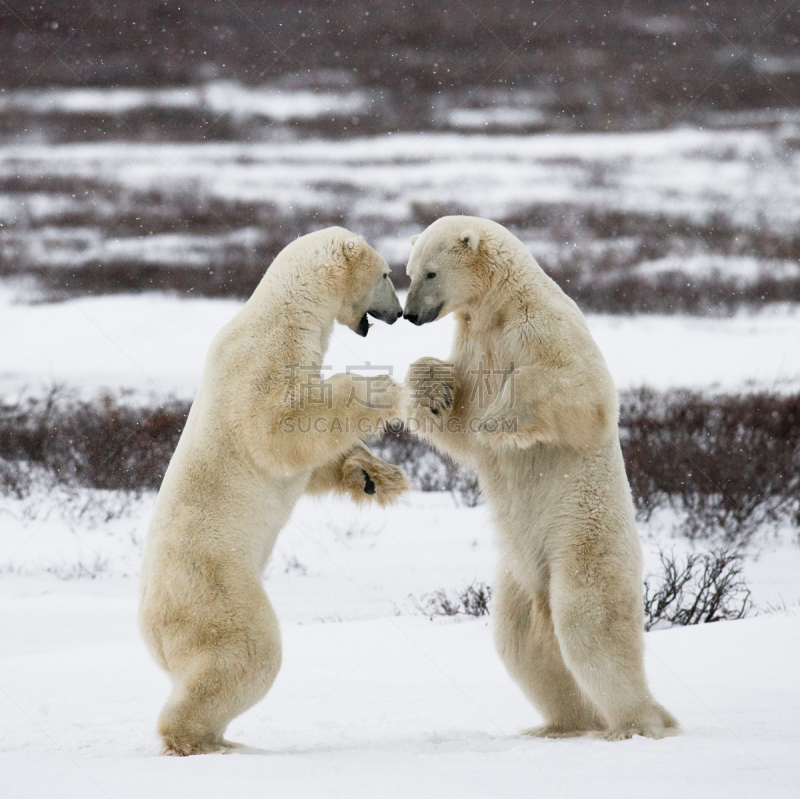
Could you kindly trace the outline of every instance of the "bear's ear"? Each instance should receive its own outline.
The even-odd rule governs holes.
[[[480,233],[473,229],[466,229],[460,234],[459,239],[462,243],[467,244],[471,251],[477,251],[480,240]]]
[[[365,242],[364,237],[359,235],[360,236],[350,237],[343,242],[342,249],[345,257],[350,258],[359,254],[363,249]]]
[[[420,234],[415,234],[410,237],[410,241],[413,247],[414,243],[415,244],[418,239]]]

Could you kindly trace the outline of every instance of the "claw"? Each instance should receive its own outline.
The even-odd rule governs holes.
[[[375,495],[376,487],[374,482],[366,471],[362,469],[365,480],[364,492],[369,495]]]

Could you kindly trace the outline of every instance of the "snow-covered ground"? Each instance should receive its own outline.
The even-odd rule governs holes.
[[[407,617],[313,625],[283,625],[284,664],[270,697],[230,725],[229,735],[250,744],[249,755],[160,759],[151,724],[169,688],[134,634],[135,597],[120,592],[63,591],[58,594],[14,594],[3,601],[2,706],[0,789],[9,797],[273,796],[278,797],[509,797],[678,797],[710,799],[793,797],[800,791],[798,659],[800,655],[800,617],[782,616],[647,634],[647,668],[654,692],[682,719],[684,735],[662,741],[640,739],[612,744],[593,740],[543,741],[521,737],[518,730],[535,721],[535,714],[505,674],[492,651],[490,626],[481,620],[457,623]]]
[[[485,504],[473,509],[459,504],[451,494],[412,492],[390,511],[356,507],[344,500],[303,498],[280,537],[264,577],[283,621],[301,624],[341,620],[349,621],[420,612],[416,601],[438,589],[457,591],[476,581],[492,584],[494,580],[494,550],[492,526]],[[136,591],[142,547],[155,495],[148,494],[119,508],[125,511],[109,522],[105,516],[112,503],[92,507],[56,493],[19,502],[5,500],[2,507],[3,533],[0,543],[0,573],[4,580],[22,585],[28,580],[45,581],[51,590],[71,580],[97,579]],[[756,612],[770,612],[780,607],[800,610],[800,549],[788,530],[756,537],[745,570]],[[647,573],[658,571],[658,548],[684,553],[691,548],[685,539],[671,537],[676,517],[665,511],[640,527]]]
[[[198,386],[207,347],[213,336],[243,305],[235,300],[187,299],[155,294],[76,299],[57,304],[28,305],[14,302],[15,292],[0,282],[0,396],[13,396],[25,387],[34,393],[57,381],[93,394],[100,390],[132,389],[139,395],[161,400],[168,396],[192,398]],[[726,391],[748,389],[796,390],[800,385],[800,314],[795,307],[767,306],[762,312],[721,319],[684,316],[635,316],[589,315],[588,323],[604,354],[619,389],[648,385],[660,389],[677,386]],[[337,325],[325,363],[332,368],[326,375],[368,362],[392,367],[395,378],[402,379],[410,363],[425,354],[447,359],[453,331],[451,317],[420,329],[403,320],[390,327],[376,322],[365,340]]]
[[[414,494],[392,511],[358,509],[340,500],[302,500],[281,538],[264,581],[282,624],[284,662],[280,676],[265,700],[231,724],[228,736],[251,747],[245,755],[192,758],[187,761],[160,758],[153,722],[170,687],[137,636],[135,620],[138,564],[152,496],[133,506],[129,514],[106,525],[57,509],[27,521],[8,515],[23,509],[7,504],[0,560],[8,564],[0,583],[0,675],[0,793],[10,797],[84,797],[258,795],[289,797],[605,797],[790,797],[800,792],[800,625],[797,544],[765,546],[758,561],[748,562],[748,575],[759,606],[786,604],[790,610],[742,621],[646,633],[648,674],[655,694],[682,720],[683,735],[659,742],[642,739],[612,744],[594,740],[540,741],[519,734],[539,718],[505,673],[493,650],[487,619],[428,620],[414,602],[436,588],[456,589],[492,577],[494,553],[486,509],[457,507],[447,494]],[[644,538],[648,564],[655,565],[656,540]],[[94,579],[70,579],[82,566]]]

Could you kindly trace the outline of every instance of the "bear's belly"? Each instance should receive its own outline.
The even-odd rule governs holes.
[[[487,459],[479,469],[481,487],[491,510],[505,567],[509,568],[533,590],[546,592],[553,559],[581,537],[584,524],[582,505],[586,475],[586,462],[573,452],[541,446],[523,450],[504,450],[501,456]]]

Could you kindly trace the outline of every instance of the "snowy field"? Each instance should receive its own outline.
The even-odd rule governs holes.
[[[2,273],[35,275],[44,283],[69,283],[64,273],[96,271],[84,279],[83,291],[103,291],[103,268],[126,268],[139,289],[152,287],[153,273],[164,286],[181,270],[195,269],[196,293],[205,291],[202,282],[228,268],[234,274],[223,293],[245,297],[240,280],[298,234],[336,222],[365,235],[400,275],[410,236],[447,211],[489,217],[509,225],[556,276],[583,285],[590,275],[595,286],[627,281],[651,286],[668,275],[682,275],[671,292],[685,291],[687,283],[724,284],[723,296],[748,288],[747,302],[759,304],[766,291],[775,300],[800,297],[800,235],[800,121],[788,112],[768,118],[762,127],[719,129],[688,128],[634,133],[524,134],[444,130],[346,138],[302,138],[288,130],[271,141],[170,142],[116,141],[0,144],[0,254]],[[287,114],[323,116],[359,102],[355,95],[285,94],[242,92],[242,113],[279,106]],[[39,93],[3,101],[77,109],[142,103],[141,94],[131,90]],[[212,85],[204,89],[154,92],[150,98],[156,106],[199,101],[232,103],[237,94]],[[465,109],[463,113],[491,118],[492,109]],[[698,314],[715,303],[701,302]],[[583,303],[593,301],[584,286]]]
[[[356,138],[342,141],[316,139],[273,143],[102,143],[50,145],[7,145],[0,148],[0,178],[42,181],[43,176],[102,182],[143,190],[158,188],[171,193],[176,185],[222,197],[272,202],[281,207],[314,205],[327,198],[328,207],[348,206],[354,218],[370,218],[377,210],[406,222],[411,202],[456,203],[479,202],[485,215],[495,218],[533,202],[611,205],[632,212],[683,213],[702,217],[724,207],[753,224],[759,217],[794,223],[800,216],[800,186],[798,182],[797,120],[793,119],[774,130],[706,130],[690,129],[618,134],[465,135],[433,132]],[[39,204],[28,208],[32,217],[53,213],[42,194]],[[17,210],[11,196],[0,211],[10,221]],[[74,209],[88,198],[73,197]]]
[[[545,741],[526,738],[518,732],[535,721],[535,714],[511,683],[492,651],[490,626],[483,621],[442,622],[407,616],[323,624],[283,624],[284,658],[282,671],[268,698],[230,725],[229,735],[250,745],[246,755],[161,759],[151,726],[169,687],[134,633],[136,598],[124,588],[67,585],[54,593],[43,586],[4,586],[2,663],[0,790],[13,797],[269,796],[284,797],[587,797],[676,797],[714,799],[796,796],[800,788],[797,717],[800,712],[797,671],[800,616],[777,616],[646,634],[647,668],[653,690],[683,722],[683,736],[662,741],[639,739],[614,744],[588,739]]]
[[[169,684],[146,652],[135,630],[137,564],[152,497],[110,524],[92,523],[55,511],[28,522],[16,521],[5,512],[2,558],[9,566],[0,583],[3,639],[0,643],[0,792],[9,797],[245,796],[318,797],[656,797],[792,797],[800,791],[800,670],[800,617],[794,609],[741,621],[647,633],[647,670],[655,694],[681,719],[683,735],[662,741],[640,739],[611,744],[596,740],[540,741],[520,735],[538,716],[507,677],[492,648],[491,623],[483,619],[430,621],[416,609],[417,602],[436,587],[461,588],[475,579],[491,580],[494,554],[486,510],[457,507],[448,494],[416,494],[391,511],[359,510],[341,501],[301,501],[274,554],[264,580],[282,624],[285,663],[269,697],[231,724],[228,736],[248,744],[247,753],[176,760],[160,758],[153,723]],[[800,550],[793,546],[767,545],[747,569],[758,605],[798,605]],[[648,566],[654,565],[657,539],[645,538]],[[74,579],[79,565],[95,579]]]
[[[139,560],[154,496],[146,495],[110,522],[90,506],[82,512],[56,492],[20,502],[6,499],[0,509],[0,630],[0,795],[11,797],[269,796],[288,797],[699,797],[788,797],[800,795],[800,546],[781,532],[757,540],[744,569],[758,614],[748,620],[646,633],[647,669],[655,694],[682,722],[683,735],[663,741],[535,740],[519,734],[539,718],[509,678],[492,650],[490,619],[429,619],[419,610],[426,594],[493,580],[495,553],[486,507],[463,508],[448,494],[411,494],[393,510],[357,509],[342,500],[301,501],[280,539],[264,580],[281,622],[284,642],[283,670],[268,697],[232,724],[228,736],[249,745],[244,754],[178,759],[160,758],[154,721],[169,684],[142,646],[135,621]],[[6,398],[60,381],[91,396],[104,389],[149,402],[194,395],[208,341],[241,305],[231,300],[189,300],[155,294],[78,299],[58,304],[26,305],[7,284],[0,291],[0,390]],[[689,386],[707,390],[796,389],[800,369],[800,317],[790,307],[730,318],[592,316],[588,320],[620,388]],[[334,370],[361,364],[391,365],[397,378],[423,353],[447,357],[453,324],[448,320],[421,328],[376,324],[364,340],[337,326],[326,363]],[[663,513],[641,528],[648,572],[656,567],[659,546],[685,552],[688,543],[669,538],[670,518]]]

